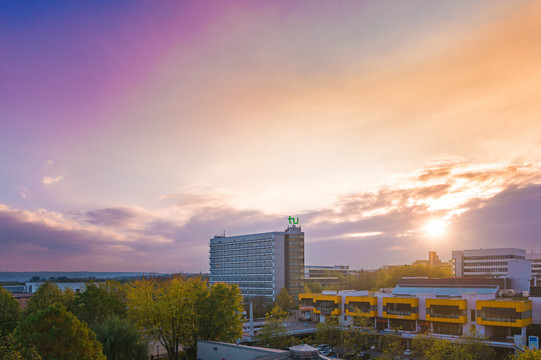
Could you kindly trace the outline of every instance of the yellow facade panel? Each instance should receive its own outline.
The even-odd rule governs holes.
[[[459,318],[458,319],[444,318],[436,317],[429,314],[426,315],[426,320],[429,321],[433,321],[451,323],[459,323],[463,324],[467,322],[467,317],[465,316],[459,316]]]
[[[346,296],[345,301],[346,304],[349,304],[351,302],[367,302],[371,305],[377,305],[377,299],[376,297],[368,296]]]
[[[419,320],[419,314],[417,313],[413,313],[410,315],[398,315],[386,314],[388,313],[384,311],[382,315],[383,318],[396,319]]]
[[[419,303],[419,299],[417,298],[410,298],[390,297],[385,297],[381,299],[384,306],[390,303],[398,303],[409,304],[413,307],[418,307]]]
[[[476,304],[476,308],[479,312],[483,307],[500,308],[514,308],[518,312],[522,312],[532,310],[532,300],[518,301],[505,301],[479,300]]]
[[[354,312],[347,309],[346,308],[345,314],[351,316],[356,316],[373,317],[377,317],[377,311],[363,312]]]
[[[483,318],[479,317],[478,316],[476,322],[481,325],[499,326],[514,327],[524,327],[529,325],[532,324],[532,318],[522,319],[517,320],[514,322],[492,321],[487,321],[481,319]]]
[[[427,308],[431,306],[432,305],[439,305],[454,306],[458,306],[458,309],[462,310],[466,310],[467,308],[467,300],[463,299],[426,299],[426,306]]]

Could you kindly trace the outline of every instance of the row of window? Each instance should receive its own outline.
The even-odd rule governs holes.
[[[244,268],[248,268],[252,269],[257,268],[268,267],[273,268],[273,261],[265,261],[261,262],[257,261],[249,261],[251,262],[243,261],[238,262],[229,262],[225,263],[221,262],[211,262],[210,265],[211,270],[216,269],[223,269]]]
[[[250,260],[273,260],[273,255],[274,254],[271,253],[267,254],[257,254],[259,255],[251,254],[239,254],[232,256],[221,255],[215,256],[212,255],[209,257],[211,261],[215,260],[226,261]]]
[[[475,268],[473,269],[464,269],[464,272],[487,273],[496,272],[506,272],[508,271],[507,268]]]
[[[525,259],[525,256],[515,255],[493,255],[489,256],[465,256],[464,259],[465,261],[470,260],[488,260],[507,259]]]
[[[467,262],[469,263],[464,263],[464,267],[473,266],[507,266],[508,264],[508,262]]]
[[[516,320],[526,319],[532,317],[532,311],[517,312],[514,308],[482,308],[482,310],[478,312],[478,316],[480,316],[482,320],[488,321],[511,322],[516,322]]]

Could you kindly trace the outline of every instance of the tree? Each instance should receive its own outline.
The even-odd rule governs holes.
[[[97,339],[103,346],[103,350],[108,360],[146,360],[148,357],[148,345],[143,339],[140,333],[133,323],[126,319],[114,316],[109,318],[102,324],[96,325],[95,330]]]
[[[21,312],[21,308],[19,304],[15,299],[11,293],[2,287],[0,287],[0,337],[7,335],[13,331],[17,325],[20,317]]]
[[[319,344],[328,344],[335,349],[342,341],[342,331],[339,325],[339,321],[337,317],[333,315],[325,317],[325,323],[320,323],[316,325],[317,330],[316,335],[316,339]]]
[[[120,316],[125,316],[127,311],[125,306],[115,295],[111,294],[105,290],[100,288],[93,284],[89,284],[83,292],[76,294],[72,303],[70,309],[78,319],[85,322],[90,325],[102,323],[107,319],[113,315]]]
[[[474,360],[481,360],[489,358],[491,359],[495,357],[495,352],[493,348],[489,346],[487,341],[487,337],[482,335],[476,330],[471,330],[463,337],[464,341],[461,345],[464,349],[464,352],[469,355],[469,359]]]
[[[15,331],[15,337],[17,341],[24,348],[35,346],[38,352],[44,360],[75,360],[79,359],[92,360],[107,360],[102,351],[102,346],[96,339],[95,334],[83,323],[78,320],[74,315],[70,313],[61,305],[52,305],[47,309],[30,315],[19,325]]]
[[[198,307],[197,333],[195,339],[218,341],[227,342],[232,342],[242,337],[242,326],[243,322],[242,315],[242,296],[238,286],[221,283],[216,283],[207,291],[202,293],[202,298]]]
[[[417,358],[425,358],[425,355],[429,349],[433,346],[434,340],[430,337],[428,332],[427,332],[416,335],[412,340],[411,349]]]
[[[385,344],[383,348],[384,358],[387,359],[394,359],[401,356],[405,350],[404,346],[402,343],[401,338],[397,336],[390,335],[385,337],[386,344]]]
[[[268,345],[274,348],[282,348],[286,346],[286,334],[287,330],[285,325],[283,324],[283,320],[288,316],[287,312],[283,310],[280,306],[276,305],[270,312],[266,314],[265,319],[265,324],[262,329],[258,337],[260,343],[264,346]]]
[[[276,306],[278,306],[283,310],[287,312],[291,309],[293,302],[293,301],[289,293],[285,287],[281,288],[276,298]]]
[[[52,305],[61,304],[69,308],[69,301],[71,297],[69,294],[66,298],[56,284],[50,282],[46,282],[40,286],[36,292],[29,300],[23,313],[26,316],[35,313],[39,311],[48,309]]]
[[[20,349],[17,345],[12,334],[0,337],[0,359],[5,360],[41,360],[41,357],[37,353],[34,346],[24,349]]]
[[[198,338],[210,340],[233,341],[242,335],[242,323],[241,316],[242,310],[240,293],[237,287],[223,284],[215,284],[209,290],[207,283],[198,278],[185,279],[177,276],[166,280],[148,279],[139,280],[133,283],[128,291],[128,302],[129,314],[136,322],[139,327],[144,329],[165,348],[171,360],[177,360],[180,347],[187,350],[189,357],[194,357],[196,352],[196,343]]]
[[[513,359],[518,360],[541,360],[541,350],[525,349],[526,350],[522,353],[514,356]]]

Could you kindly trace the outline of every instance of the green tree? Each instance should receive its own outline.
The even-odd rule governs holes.
[[[431,344],[433,345],[426,349],[424,356],[426,359],[437,360],[471,360],[471,354],[467,354],[464,350],[464,347],[459,344],[453,344],[450,340],[438,339]],[[490,357],[485,358],[490,360]]]
[[[34,346],[29,348],[23,349],[18,348],[13,336],[13,334],[9,334],[0,338],[0,359],[5,360],[41,360],[41,357],[37,353]]]
[[[278,306],[283,310],[287,312],[291,309],[293,302],[292,298],[286,288],[284,287],[285,288],[281,288],[276,298],[276,306]]]
[[[242,296],[238,286],[221,283],[216,283],[207,291],[202,292],[198,307],[197,332],[194,336],[196,341],[197,339],[228,342],[232,342],[242,337],[242,326],[243,322],[242,315]]]
[[[428,333],[422,333],[415,336],[412,340],[411,349],[416,357],[421,358],[426,358],[425,355],[428,351],[433,345],[434,340],[430,337]]]
[[[21,308],[19,304],[12,294],[8,291],[2,287],[0,287],[0,337],[4,336],[10,333],[14,330],[18,323],[21,313]]]
[[[195,331],[196,309],[204,287],[200,281],[192,280],[185,280],[180,277],[174,277],[163,281],[147,278],[133,282],[128,292],[128,303],[129,313],[139,327],[147,330],[149,334],[163,346],[167,352],[170,360],[178,360],[181,346],[194,346],[190,335]]]
[[[283,322],[288,316],[287,312],[277,305],[269,312],[265,315],[265,324],[259,334],[258,337],[259,342],[264,346],[268,345],[274,348],[282,348],[286,346],[286,334],[287,330]]]
[[[495,357],[495,352],[493,348],[488,345],[487,337],[482,335],[476,330],[472,330],[463,337],[464,341],[461,345],[463,348],[465,353],[469,355],[469,359],[474,360],[481,360],[489,358],[491,359]]]
[[[385,337],[385,344],[383,348],[384,359],[394,359],[401,356],[406,349],[402,343],[401,337],[390,335]]]
[[[72,299],[71,292],[66,298],[60,289],[59,289],[57,285],[51,282],[46,282],[41,285],[31,298],[29,300],[23,313],[25,316],[36,313],[36,312],[48,309],[52,305],[59,304],[63,305],[67,308],[69,308],[71,304],[69,304],[71,297]]]
[[[325,317],[325,323],[320,323],[316,325],[317,330],[316,334],[316,339],[319,344],[328,344],[335,349],[342,341],[342,331],[339,325],[339,321],[337,317],[333,315]]]
[[[118,297],[93,284],[89,284],[83,292],[76,294],[69,309],[73,312],[79,320],[84,321],[90,325],[102,323],[108,318],[114,315],[119,316],[125,316],[127,311],[125,306],[118,298]]]
[[[165,280],[149,279],[143,279],[132,283],[128,291],[128,302],[129,314],[136,322],[139,327],[144,329],[165,348],[171,360],[178,360],[180,347],[186,350],[190,359],[196,355],[196,343],[198,338],[210,340],[233,341],[242,336],[242,309],[240,293],[237,287],[223,284],[215,284],[209,290],[207,283],[198,278],[191,278],[187,279],[177,276]]]
[[[44,360],[75,360],[79,359],[92,360],[107,360],[102,351],[102,346],[96,339],[95,335],[85,324],[81,322],[72,314],[65,310],[64,306],[58,305],[52,305],[47,309],[30,315],[19,325],[15,331],[15,337],[17,341],[24,348],[35,346],[38,352]]]
[[[95,330],[97,339],[103,346],[103,351],[108,360],[146,360],[148,357],[148,344],[142,337],[136,326],[127,319],[114,316],[109,318],[102,324],[96,325]]]
[[[526,350],[522,353],[514,356],[513,359],[518,360],[541,360],[541,350],[525,349]]]

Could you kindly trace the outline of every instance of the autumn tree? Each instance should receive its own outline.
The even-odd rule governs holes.
[[[95,334],[88,328],[86,324],[81,322],[61,305],[56,304],[51,306],[47,309],[28,315],[24,321],[19,325],[15,331],[15,337],[17,342],[21,344],[22,348],[29,348],[34,345],[38,352],[44,360],[76,360],[80,359],[91,360],[107,360],[102,351],[102,346],[96,339]]]
[[[70,301],[72,298],[72,294],[70,291],[66,297],[64,295],[57,285],[51,282],[44,282],[38,289],[29,300],[23,313],[26,316],[35,313],[39,311],[48,309],[52,305],[60,304],[65,306],[67,309],[70,305]]]
[[[333,315],[325,316],[325,323],[320,323],[316,325],[317,330],[316,334],[316,339],[318,343],[322,344],[323,343],[328,344],[335,349],[342,341],[342,331],[339,325],[339,321],[337,317]]]
[[[127,319],[114,316],[107,319],[104,323],[96,325],[94,329],[96,334],[97,339],[103,346],[103,351],[108,360],[146,360],[148,357],[148,344],[143,339],[140,333],[133,323]]]
[[[78,319],[85,322],[90,325],[102,323],[111,316],[126,316],[126,307],[118,298],[118,297],[93,284],[89,284],[83,292],[76,294],[69,308]]]
[[[22,348],[18,346],[14,338],[13,334],[9,334],[5,336],[0,336],[0,359],[5,360],[42,360],[42,359],[37,352],[34,346],[31,346],[26,348]]]
[[[283,322],[288,316],[287,312],[283,310],[280,306],[276,305],[270,312],[266,314],[265,319],[265,323],[262,329],[258,335],[258,339],[260,343],[264,346],[268,345],[274,348],[280,348],[285,347],[286,341],[286,335],[287,329]]]
[[[291,309],[293,302],[292,298],[289,293],[287,289],[284,287],[282,288],[281,288],[276,298],[276,302],[275,305],[280,307],[283,311],[287,312]]]
[[[242,326],[243,322],[242,315],[242,296],[238,286],[224,283],[216,283],[207,290],[202,292],[198,308],[197,331],[194,335],[195,339],[209,340],[227,342],[232,342],[242,337]]]
[[[384,338],[385,340],[385,344],[383,347],[383,354],[384,354],[383,358],[391,360],[401,356],[405,350],[405,348],[401,341],[401,337],[392,335],[389,335]]]
[[[524,352],[514,356],[513,359],[516,360],[541,360],[541,350],[529,349],[525,349]]]
[[[132,283],[128,292],[128,303],[129,313],[139,327],[144,329],[165,348],[171,360],[178,360],[181,347],[187,351],[190,357],[195,356],[197,339],[232,341],[241,336],[242,330],[240,294],[237,287],[223,284],[215,284],[209,290],[207,283],[198,278],[184,279],[178,276],[166,280],[144,279]],[[217,317],[211,312],[217,312]]]
[[[17,325],[20,317],[21,312],[21,308],[19,304],[12,294],[8,291],[2,287],[0,287],[0,337],[7,335],[13,331]]]

